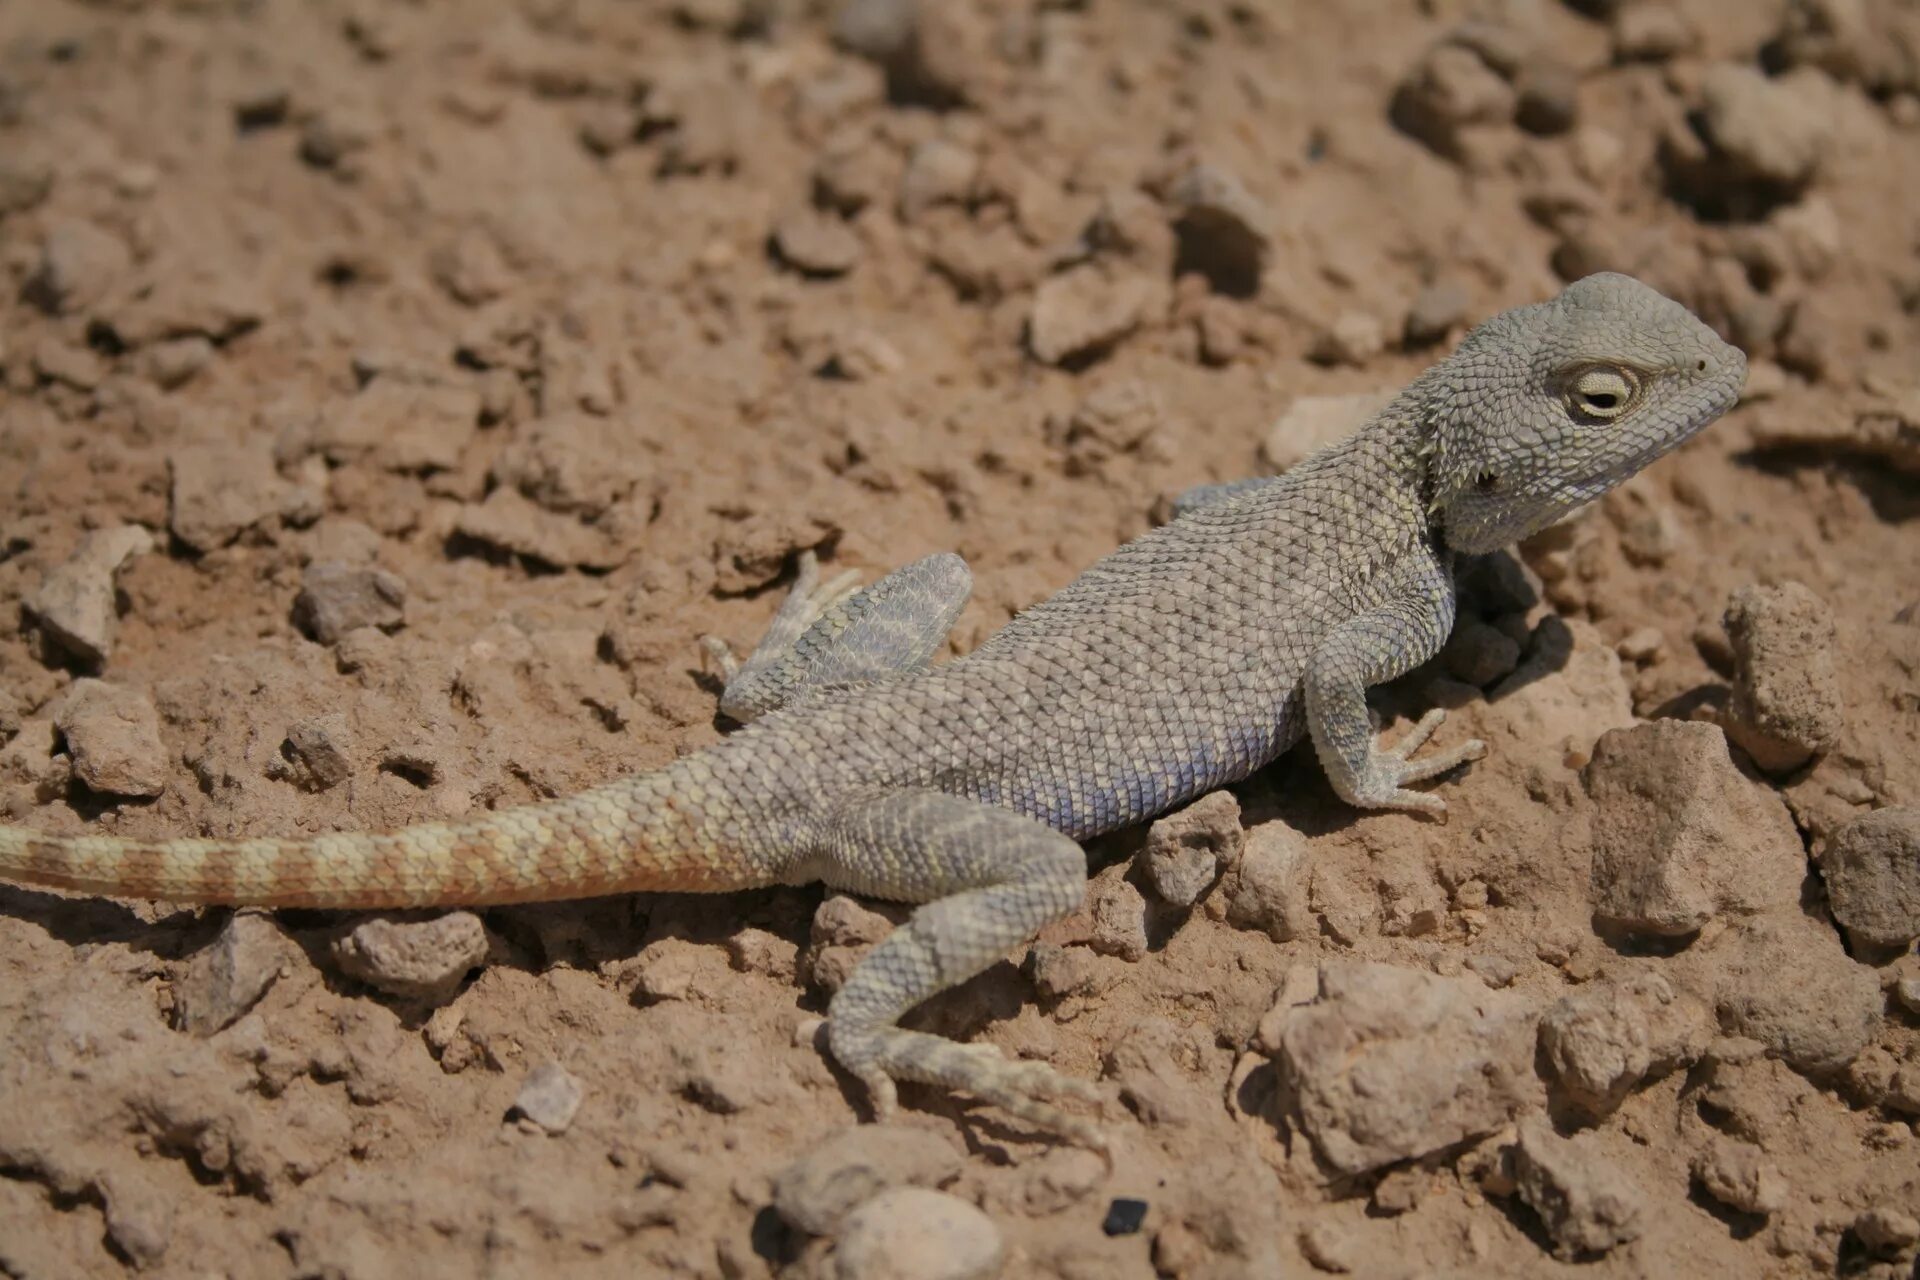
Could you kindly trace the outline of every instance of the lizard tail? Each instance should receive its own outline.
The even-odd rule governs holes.
[[[384,908],[430,905],[480,905],[563,899],[642,890],[725,891],[772,882],[736,851],[722,847],[696,810],[687,813],[674,802],[671,767],[557,800],[489,813],[464,822],[421,824],[386,833],[345,832],[300,838],[135,840],[109,836],[58,837],[0,825],[0,879],[118,897],[235,905]]]

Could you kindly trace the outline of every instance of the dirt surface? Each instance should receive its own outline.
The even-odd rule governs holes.
[[[1444,786],[1450,823],[1344,810],[1304,750],[1183,816],[1096,843],[1089,912],[918,1015],[920,1025],[1048,1061],[1112,1090],[1113,1169],[958,1099],[910,1088],[900,1124],[880,1130],[803,1030],[886,916],[810,888],[702,899],[655,896],[388,921],[179,909],[0,888],[0,1272],[15,1276],[1048,1276],[1911,1274],[1920,1220],[1920,485],[1920,9],[1897,0],[1332,5],[1030,0],[524,0],[520,3],[44,3],[0,5],[0,601],[0,796],[7,821],[59,832],[243,835],[389,826],[557,795],[666,760],[722,733],[697,638],[752,643],[802,547],[871,576],[935,549],[962,552],[979,582],[953,649],[960,652],[1153,519],[1181,489],[1285,465],[1433,359],[1472,322],[1596,268],[1629,270],[1693,306],[1754,358],[1747,402],[1684,451],[1535,545],[1471,568],[1456,642],[1378,700],[1397,723],[1438,702],[1492,754]]]

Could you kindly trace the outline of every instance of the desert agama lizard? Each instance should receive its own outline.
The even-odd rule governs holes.
[[[1055,1104],[1093,1091],[1049,1066],[895,1025],[905,1010],[981,971],[1083,900],[1088,868],[1077,840],[1138,821],[1255,771],[1307,733],[1335,791],[1354,806],[1443,813],[1443,800],[1408,787],[1482,755],[1474,740],[1413,759],[1443,718],[1432,710],[1391,749],[1376,745],[1365,692],[1434,656],[1455,622],[1454,557],[1496,549],[1541,529],[1638,472],[1729,409],[1744,385],[1745,359],[1680,305],[1629,277],[1601,273],[1482,324],[1357,432],[1282,475],[1195,490],[1174,520],[1120,548],[958,660],[930,663],[971,588],[967,566],[951,553],[926,557],[859,591],[820,582],[811,557],[756,653],[730,669],[721,707],[747,727],[665,767],[561,799],[382,834],[347,832],[295,839],[141,841],[105,836],[56,837],[0,826],[0,877],[116,896],[219,903],[357,908],[504,903],[650,890],[715,891],[812,882],[922,906],[863,960],[829,1005],[830,1052],[869,1088],[880,1116],[893,1110],[898,1079],[964,1089],[1042,1127],[1093,1143],[1100,1131]]]

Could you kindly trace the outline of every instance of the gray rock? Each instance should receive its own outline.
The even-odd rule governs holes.
[[[406,583],[399,576],[379,567],[335,562],[322,562],[309,565],[303,575],[303,585],[293,607],[293,623],[305,634],[320,644],[333,645],[349,632],[368,625],[390,633],[405,624]]]
[[[816,1235],[838,1235],[851,1212],[886,1190],[908,1187],[939,1187],[958,1176],[963,1163],[949,1144],[930,1131],[885,1125],[864,1125],[842,1129],[810,1147],[806,1154],[785,1167],[774,1179],[773,1204],[780,1216],[795,1228]]]
[[[1809,589],[1794,581],[1771,587],[1750,586],[1735,592],[1723,618],[1736,662],[1733,695],[1725,725],[1728,738],[1743,748],[1759,768],[1773,774],[1790,771],[1834,747],[1846,727],[1834,655],[1835,631],[1830,607]]]
[[[174,1025],[197,1036],[207,1037],[231,1025],[250,1010],[287,970],[295,950],[269,913],[242,910],[231,917],[213,943],[195,954],[181,978],[174,984],[172,1017]]]
[[[1920,936],[1920,809],[1898,805],[1873,812],[1852,821],[1835,835],[1820,856],[1820,868],[1827,887],[1830,909],[1852,939],[1873,947],[1902,948]]]
[[[1641,1236],[1645,1201],[1632,1179],[1609,1161],[1592,1138],[1570,1140],[1559,1137],[1544,1120],[1532,1118],[1522,1123],[1513,1153],[1514,1175],[1518,1197],[1536,1212],[1556,1245],[1556,1255],[1566,1259],[1606,1252]]]
[[[510,1116],[519,1116],[550,1135],[559,1135],[569,1129],[583,1101],[583,1091],[579,1081],[557,1063],[547,1062],[535,1068],[522,1085],[509,1112]]]
[[[837,1241],[834,1259],[836,1280],[989,1280],[999,1274],[1006,1258],[1006,1244],[991,1218],[971,1204],[947,1194],[912,1186],[883,1191],[850,1214]]]
[[[165,791],[169,764],[167,753],[161,739],[158,714],[148,695],[91,678],[82,678],[69,687],[55,715],[55,723],[67,745],[75,776],[92,791],[110,795],[157,797]]]
[[[425,921],[366,920],[332,944],[333,961],[348,975],[395,996],[439,1003],[451,998],[470,971],[484,961],[490,949],[484,926],[476,915],[466,911],[452,911]]]
[[[1743,777],[1733,765],[1721,730],[1707,723],[1661,720],[1603,733],[1581,777],[1594,804],[1591,892],[1596,919],[1631,932],[1667,936],[1690,934],[1721,914],[1745,914],[1797,904],[1806,861],[1798,832],[1779,797]]]
[[[1185,808],[1154,821],[1134,865],[1162,900],[1176,907],[1191,907],[1213,884],[1223,869],[1237,861],[1247,837],[1240,824],[1240,806],[1229,791],[1213,791]]]
[[[152,536],[138,525],[122,525],[88,534],[68,560],[50,572],[24,603],[27,610],[51,640],[90,667],[100,668],[110,656],[117,630],[116,577],[132,558],[148,553],[153,547]]]
[[[1524,1108],[1541,1100],[1533,1073],[1534,1025],[1527,999],[1512,993],[1490,991],[1477,981],[1446,978],[1383,964],[1340,962],[1321,966],[1319,1000],[1290,1014],[1280,1032],[1280,1066],[1293,1085],[1300,1123],[1325,1161],[1344,1174],[1358,1174],[1499,1130]]]

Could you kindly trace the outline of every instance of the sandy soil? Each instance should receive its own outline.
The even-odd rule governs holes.
[[[918,1015],[921,1025],[1049,1061],[1113,1091],[1114,1169],[963,1100],[915,1089],[895,1130],[858,1127],[866,1100],[799,1032],[884,917],[813,890],[507,908],[388,930],[329,913],[230,914],[0,888],[0,1272],[14,1276],[637,1276],[1910,1275],[1920,1226],[1920,833],[1920,95],[1920,9],[1897,0],[1290,5],[1198,0],[699,0],[292,4],[39,1],[0,6],[0,741],[5,820],[55,831],[237,835],[388,826],[553,796],[668,759],[722,733],[697,638],[753,642],[802,547],[870,575],[941,548],[962,552],[980,584],[953,642],[961,652],[1202,483],[1281,467],[1360,411],[1347,399],[1399,386],[1476,320],[1600,267],[1631,271],[1688,303],[1751,353],[1749,402],[1579,521],[1472,570],[1459,641],[1379,699],[1395,719],[1439,702],[1493,754],[1445,785],[1450,823],[1346,812],[1303,751],[1171,824],[1098,841],[1090,911]]]

